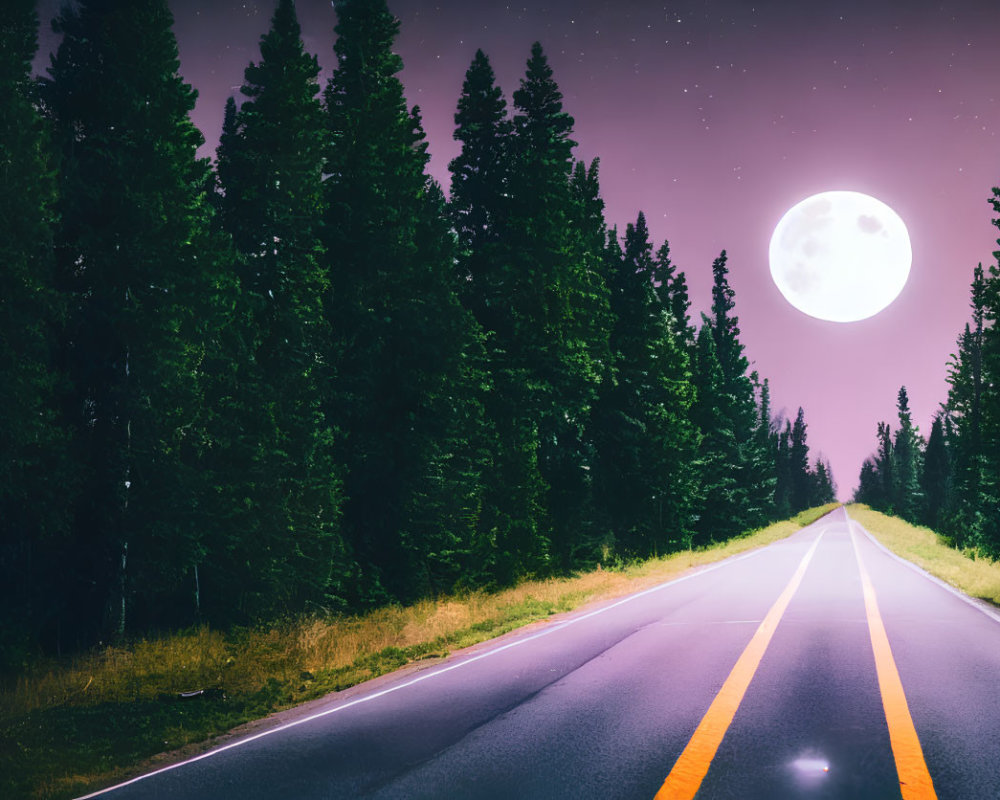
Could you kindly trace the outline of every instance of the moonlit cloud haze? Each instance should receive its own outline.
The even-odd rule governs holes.
[[[995,235],[986,198],[1000,179],[1000,57],[1000,4],[991,0],[882,2],[701,0],[674,2],[471,2],[467,0],[389,0],[402,25],[399,46],[408,101],[421,105],[436,177],[448,187],[447,163],[459,150],[452,138],[454,110],[466,69],[478,47],[489,55],[508,100],[519,82],[533,40],[543,43],[575,124],[578,158],[599,158],[608,223],[623,227],[643,209],[657,243],[669,238],[675,262],[687,273],[696,312],[710,306],[711,260],[726,248],[744,343],[757,371],[770,378],[774,407],[793,417],[799,404],[805,408],[810,448],[829,458],[843,500],[853,491],[862,460],[874,447],[877,421],[894,421],[898,386],[907,385],[915,420],[925,434],[946,390],[947,361],[968,314],[968,288],[976,262],[992,263]],[[909,282],[895,302],[872,319],[846,324],[816,320],[788,305],[770,279],[767,247],[775,225],[792,204],[825,190],[855,190],[891,205],[908,227],[914,253]],[[258,40],[269,24],[273,3],[172,1],[184,75],[201,93],[195,116],[213,154],[226,98],[238,89],[246,63],[259,57]],[[329,0],[298,0],[306,44],[330,75],[335,16]],[[47,25],[62,0],[42,0],[43,49],[53,46]]]

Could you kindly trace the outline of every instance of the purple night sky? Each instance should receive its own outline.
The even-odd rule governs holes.
[[[668,238],[674,260],[687,275],[695,314],[710,306],[711,261],[726,248],[746,352],[771,385],[774,410],[792,416],[804,406],[812,454],[829,458],[842,500],[853,492],[862,460],[874,449],[877,421],[895,422],[895,393],[906,384],[917,424],[925,435],[946,391],[947,362],[968,315],[969,285],[976,262],[991,263],[996,235],[986,198],[1000,179],[1000,55],[1000,4],[994,0],[763,0],[755,7],[751,0],[480,2],[476,0],[388,0],[403,26],[397,48],[406,65],[402,77],[410,104],[420,104],[429,139],[432,174],[448,188],[447,164],[458,152],[452,137],[454,111],[466,69],[478,47],[488,53],[508,101],[519,83],[532,41],[542,42],[575,123],[578,159],[600,158],[607,221],[621,230],[643,209],[657,246]],[[872,194],[896,210],[908,226],[914,255],[909,282],[895,303],[872,319],[845,324],[814,320],[788,305],[770,279],[767,250],[773,228],[787,208],[811,194],[840,188]],[[208,139],[204,155],[213,155],[226,98],[238,90],[246,63],[259,58],[258,38],[268,28],[274,3],[172,0],[183,75],[201,92],[194,119]],[[324,85],[331,71],[334,13],[330,0],[297,0],[306,45],[321,61]],[[40,0],[42,49],[53,46],[48,24],[62,0]]]

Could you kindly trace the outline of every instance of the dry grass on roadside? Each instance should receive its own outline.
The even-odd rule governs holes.
[[[851,518],[858,522],[888,549],[969,595],[1000,605],[1000,563],[979,556],[973,551],[959,551],[947,544],[942,537],[926,527],[915,526],[896,517],[888,516],[860,504],[851,504],[847,509]]]

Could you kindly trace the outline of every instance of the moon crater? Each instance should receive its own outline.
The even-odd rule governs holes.
[[[868,234],[874,234],[884,230],[884,227],[880,221],[875,217],[867,215],[862,215],[858,217],[857,223],[859,228],[864,232]]]

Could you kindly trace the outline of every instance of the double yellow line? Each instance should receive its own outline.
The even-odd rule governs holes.
[[[698,726],[694,734],[656,795],[654,800],[691,800],[695,797],[781,619],[799,586],[823,535],[822,531],[813,542],[788,584],[769,611],[741,655]],[[903,800],[935,800],[936,796],[912,721],[878,608],[873,587],[863,563],[852,528],[850,533],[861,575],[866,612],[880,689],[902,793]]]
[[[889,731],[891,746],[896,764],[903,800],[933,800],[937,797],[912,720],[896,665],[893,658],[884,625],[880,615],[874,589],[862,558],[851,522],[850,533],[861,576],[866,612],[880,690]]]

